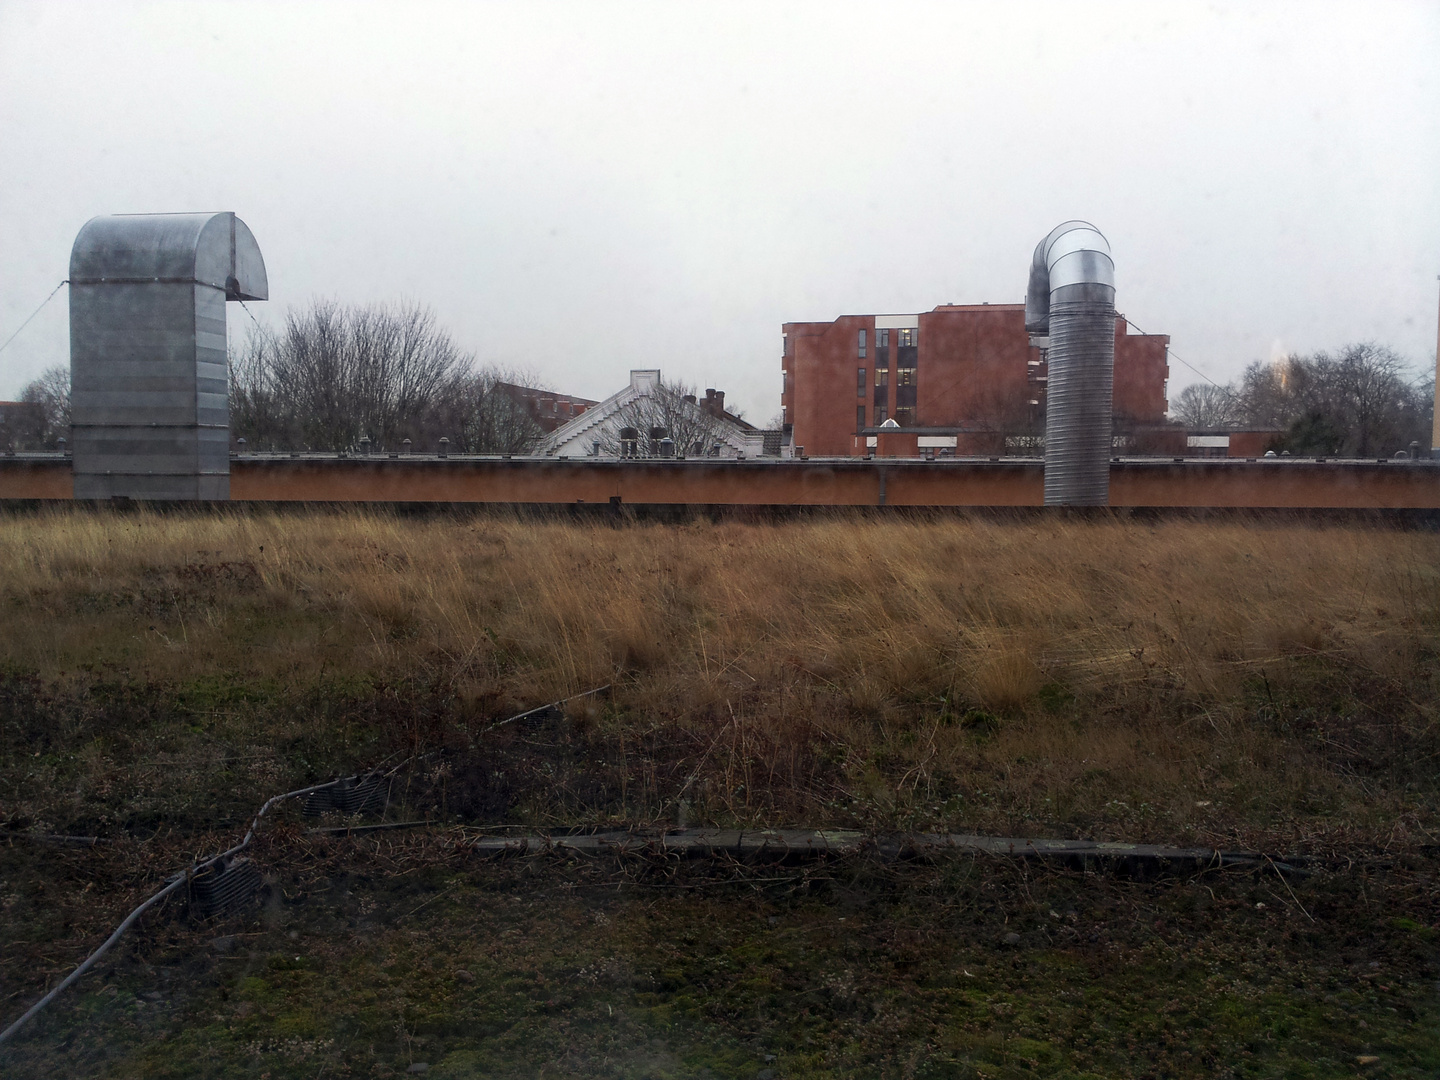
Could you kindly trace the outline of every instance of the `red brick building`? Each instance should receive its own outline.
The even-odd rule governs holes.
[[[508,394],[527,409],[542,430],[548,433],[583,413],[598,403],[593,400],[520,385],[501,382],[497,384],[497,388]]]
[[[784,323],[782,410],[792,443],[808,456],[859,456],[869,452],[907,456],[929,449],[941,453],[994,455],[1025,450],[1044,430],[1047,340],[1030,338],[1024,327],[1024,305],[941,305],[931,311],[909,316],[843,316],[829,323]],[[1117,318],[1113,403],[1117,434],[1139,433],[1165,423],[1168,335],[1132,335],[1124,318]],[[892,418],[902,430],[879,428]]]

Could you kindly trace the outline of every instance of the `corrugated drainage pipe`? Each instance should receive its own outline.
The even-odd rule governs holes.
[[[1044,485],[1046,505],[1107,505],[1112,437],[1114,342],[1116,313],[1114,305],[1114,266],[1107,241],[1095,227],[1084,221],[1068,221],[1051,231],[1035,249],[1026,301],[1026,329],[1032,334],[1049,336]]]

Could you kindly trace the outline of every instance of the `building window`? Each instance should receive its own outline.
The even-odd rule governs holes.
[[[867,358],[867,331],[864,329],[859,329],[857,339],[857,358]]]
[[[788,371],[782,370],[782,395],[788,393],[789,389],[788,380]]]
[[[890,331],[887,329],[877,329],[876,334],[876,344],[878,348],[884,349],[889,347],[889,337]]]
[[[857,432],[862,431],[865,427],[865,421],[866,407],[862,404],[857,407]]]
[[[895,398],[897,419],[902,408],[908,407],[912,413],[918,401],[917,384],[917,373],[912,361],[908,364],[901,360],[897,361]],[[901,349],[902,357],[905,352],[913,352],[913,350]]]
[[[889,382],[889,370],[888,366],[877,366],[875,369],[875,385],[878,387],[887,386]]]
[[[864,396],[867,384],[866,380],[867,376],[865,367],[859,367],[857,370],[857,396]]]
[[[782,333],[782,356],[787,357],[791,356],[790,341],[788,333]]]
[[[895,365],[895,419],[907,427],[914,424],[917,402],[918,362],[917,331],[912,328],[898,330],[894,361]]]
[[[874,412],[874,424],[878,427],[884,424],[887,418],[888,413],[887,406],[883,404],[876,404]]]

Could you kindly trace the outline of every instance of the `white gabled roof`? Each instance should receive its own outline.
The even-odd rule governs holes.
[[[601,427],[629,403],[660,384],[660,371],[656,369],[631,370],[629,385],[554,430],[541,443],[538,452],[544,454],[557,454],[561,447],[579,440],[587,434]]]
[[[661,372],[657,369],[631,369],[629,385],[554,430],[541,443],[538,449],[539,454],[567,457],[576,456],[575,450],[581,449],[581,454],[589,454],[592,444],[623,409],[636,399],[648,395],[661,384]],[[725,433],[724,440],[734,451],[759,453],[764,438],[759,431],[750,432],[726,418],[720,418],[720,428]]]

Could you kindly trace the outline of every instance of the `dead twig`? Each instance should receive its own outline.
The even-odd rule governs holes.
[[[1283,874],[1270,857],[1267,855],[1264,857],[1276,874],[1284,884],[1297,906],[1306,917],[1313,925],[1316,921],[1310,914],[1299,900]]]

